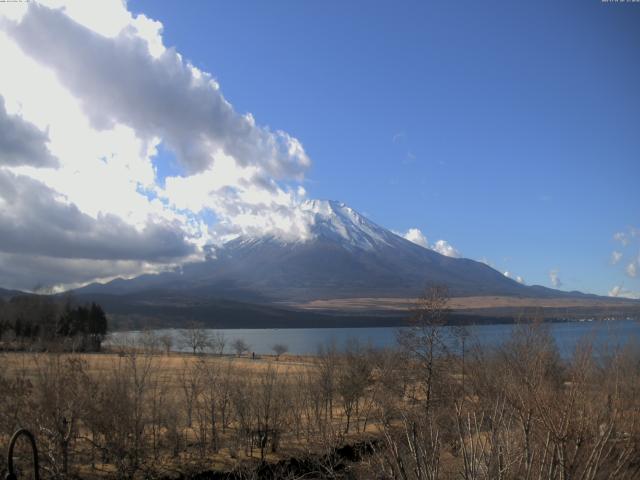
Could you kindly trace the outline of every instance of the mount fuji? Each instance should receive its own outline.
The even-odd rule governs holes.
[[[293,237],[286,233],[255,236],[240,236],[218,247],[210,249],[206,260],[187,264],[173,271],[144,275],[131,279],[117,279],[105,284],[94,283],[74,292],[80,299],[100,302],[122,328],[146,328],[156,326],[182,326],[185,322],[194,321],[218,327],[244,328],[263,327],[306,327],[383,326],[403,324],[407,317],[407,306],[431,284],[446,285],[452,297],[453,314],[462,322],[511,321],[532,308],[545,318],[583,318],[589,315],[638,314],[639,302],[520,284],[483,263],[463,258],[452,258],[416,244],[376,224],[341,202],[314,200],[300,205],[299,217],[307,227]]]
[[[84,294],[95,293],[123,295],[151,290],[187,294],[191,297],[212,298],[266,302],[297,302],[321,299],[367,297],[412,297],[417,295],[429,284],[447,285],[452,296],[560,296],[565,293],[541,287],[529,287],[518,283],[483,263],[463,258],[452,258],[418,245],[376,224],[342,202],[314,200],[300,206],[309,221],[309,233],[306,238],[287,239],[281,236],[269,235],[254,237],[240,236],[213,250],[206,261],[183,265],[179,270],[152,275],[145,275],[129,280],[117,279],[106,284],[92,284],[77,291]]]

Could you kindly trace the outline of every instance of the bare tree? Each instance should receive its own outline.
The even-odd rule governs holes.
[[[180,331],[180,342],[183,347],[191,350],[195,356],[195,354],[204,352],[210,346],[211,342],[210,336],[206,329],[203,328],[201,324],[192,322],[188,324],[186,328]]]
[[[445,323],[448,312],[449,293],[447,288],[442,286],[430,286],[416,302],[411,311],[410,328],[399,332],[399,343],[406,353],[408,362],[407,367],[414,374],[413,383],[418,387],[416,393],[411,396],[411,403],[400,403],[399,408],[382,409],[383,415],[380,419],[385,447],[382,452],[380,466],[394,479],[434,480],[439,478],[441,469],[440,463],[443,439],[434,406],[434,393],[437,385],[446,375],[438,367],[446,350],[442,328]]]
[[[279,360],[280,356],[284,354],[288,351],[288,346],[284,344],[279,343],[272,346],[272,349],[276,355],[276,359]]]
[[[86,366],[80,358],[72,356],[66,357],[60,354],[49,354],[44,356],[35,356],[34,360],[37,367],[36,383],[33,398],[38,429],[43,443],[46,461],[45,465],[47,470],[54,476],[65,476],[69,474],[69,463],[72,446],[78,433],[78,420],[83,407],[82,380]]]
[[[343,362],[338,371],[337,390],[342,400],[342,405],[346,420],[345,433],[349,433],[352,418],[356,415],[356,421],[360,410],[360,403],[372,381],[372,372],[373,366],[366,350],[362,348],[358,341],[354,340],[349,342],[343,358]],[[358,431],[358,422],[356,422],[356,428]]]
[[[183,394],[186,417],[186,426],[191,429],[193,422],[193,417],[194,407],[201,390],[202,386],[201,370],[196,367],[192,362],[185,358],[183,362],[183,366],[179,373],[179,384]]]
[[[169,356],[174,342],[173,336],[169,334],[165,334],[161,336],[160,335],[159,341],[162,346],[164,350],[166,355]]]
[[[209,347],[214,354],[220,356],[224,354],[224,351],[227,344],[227,339],[223,332],[219,331],[214,331],[210,337]]]
[[[221,428],[224,433],[225,416],[228,414],[229,392],[229,380],[228,376],[230,365],[230,361],[225,365],[220,362],[210,358],[204,358],[197,363],[197,367],[199,371],[199,375],[202,380],[201,393],[199,397],[199,406],[202,411],[200,425],[200,439],[204,446],[205,440],[209,444],[213,452],[217,452],[221,447]]]
[[[155,353],[158,349],[160,342],[160,340],[154,330],[145,329],[142,333],[137,339],[137,342],[142,349],[146,352],[151,354]]]
[[[86,432],[90,432],[91,436],[86,435],[82,437],[103,454],[103,462],[110,461],[116,469],[115,475],[119,478],[133,478],[137,472],[146,468],[151,459],[148,455],[148,433],[152,417],[149,413],[150,397],[155,376],[162,370],[152,355],[142,355],[132,352],[113,360],[110,367],[99,375],[88,377],[84,390],[90,396],[85,403],[83,421]]]
[[[340,367],[340,358],[335,343],[332,342],[327,345],[320,345],[318,350],[317,363],[317,369],[313,376],[313,382],[312,387],[315,392],[315,397],[312,401],[314,406],[316,423],[320,432],[321,440],[327,448],[333,448],[335,444],[341,441],[342,432],[337,432],[334,428],[333,424],[334,416],[334,402],[337,391],[337,382],[338,370]]]
[[[270,365],[266,371],[260,375],[252,396],[253,406],[252,411],[255,418],[254,422],[255,428],[254,434],[258,437],[260,452],[260,459],[264,460],[266,451],[269,446],[272,452],[276,452],[279,446],[280,437],[285,425],[288,399],[285,390],[285,386],[282,374]]]
[[[436,359],[445,353],[447,349],[444,339],[445,334],[442,328],[447,321],[449,297],[448,289],[444,286],[436,285],[427,288],[423,294],[415,303],[411,310],[410,328],[402,331],[399,335],[399,343],[413,359],[418,382],[421,387],[425,410],[427,414],[432,404],[436,375]]]
[[[249,345],[246,343],[244,339],[239,338],[235,340],[234,340],[231,345],[233,349],[239,357],[248,352],[250,349]]]

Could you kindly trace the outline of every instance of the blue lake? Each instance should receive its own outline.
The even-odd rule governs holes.
[[[256,354],[272,354],[272,346],[277,343],[287,345],[289,353],[303,355],[317,353],[319,346],[335,343],[338,348],[344,347],[349,340],[356,339],[362,343],[378,347],[391,347],[397,344],[398,328],[386,327],[376,328],[355,328],[261,329],[227,329],[215,331],[224,334],[227,344],[227,352],[231,353],[230,343],[237,339],[243,339]],[[581,341],[587,340],[593,343],[597,351],[632,342],[640,343],[640,322],[633,320],[609,320],[602,321],[566,322],[548,324],[549,329],[558,346],[560,352],[563,357],[569,357]],[[515,325],[496,324],[467,327],[469,335],[466,345],[494,346],[508,340],[512,334]],[[186,347],[180,345],[180,329],[175,329],[155,330],[156,335],[171,335],[174,339],[174,351],[189,351]],[[118,341],[124,337],[133,340],[139,336],[141,332],[114,332],[110,341]]]

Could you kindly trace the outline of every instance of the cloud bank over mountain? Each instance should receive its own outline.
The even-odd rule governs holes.
[[[0,80],[0,232],[0,285],[29,289],[39,285],[70,284],[157,271],[203,256],[203,247],[241,234],[270,232],[303,237],[308,231],[299,207],[307,192],[298,184],[311,163],[301,143],[286,132],[259,125],[251,113],[240,113],[227,101],[214,77],[188,63],[175,49],[164,46],[161,24],[143,15],[133,15],[120,0],[90,6],[84,1],[49,1],[9,4],[0,11],[0,55],[12,68],[3,70]],[[160,178],[159,151],[161,147],[172,153],[181,168],[180,174]]]

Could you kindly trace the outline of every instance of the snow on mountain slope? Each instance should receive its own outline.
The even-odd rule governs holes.
[[[184,292],[190,295],[225,298],[235,295],[283,301],[307,300],[328,298],[416,296],[428,284],[443,284],[449,287],[453,295],[527,295],[534,291],[529,287],[521,285],[482,263],[467,259],[449,257],[415,244],[376,224],[341,202],[315,200],[306,202],[300,206],[308,222],[310,235],[294,240],[272,235],[253,237],[241,236],[214,249],[208,261],[184,265],[179,271],[139,277],[131,280],[117,280],[104,286],[90,286],[91,291],[110,291],[119,294],[153,288]]]
[[[349,250],[359,250],[371,251],[385,247],[393,246],[401,237],[376,224],[342,202],[327,200],[310,200],[302,203],[299,207],[308,225],[309,235],[292,240],[290,236],[283,236],[268,234],[259,237],[251,236],[240,236],[213,251],[223,249],[231,245],[247,248],[251,246],[255,247],[266,242],[277,242],[283,245],[292,245],[311,242],[320,240],[333,242]]]
[[[397,296],[418,294],[428,283],[448,284],[453,294],[494,294],[515,295],[522,294],[526,288],[482,263],[466,259],[451,258],[413,243],[376,224],[342,202],[314,200],[304,203],[301,207],[308,219],[310,234],[304,238],[293,240],[273,235],[254,237],[241,236],[217,248],[208,267],[196,267],[200,275],[206,275],[198,280],[198,288],[205,288],[206,283],[231,281],[268,297],[283,300],[361,296]],[[194,278],[195,266],[184,268],[184,277]]]
[[[377,225],[343,203],[334,201],[318,200],[312,200],[302,204],[301,209],[312,214],[311,231],[313,236],[341,242],[343,246],[368,250],[373,250],[382,246],[390,246],[397,236],[391,232]]]

